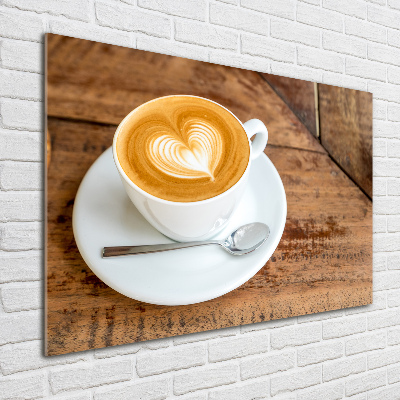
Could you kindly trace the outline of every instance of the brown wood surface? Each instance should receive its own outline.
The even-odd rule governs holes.
[[[46,314],[46,354],[52,355],[159,338],[367,304],[372,303],[372,203],[332,160],[325,150],[259,74],[252,72],[112,46],[49,35],[48,96],[48,128],[51,136],[52,156],[47,178],[47,291]],[[89,166],[111,144],[116,125],[135,105],[154,97],[173,92],[179,87],[195,94],[211,98],[227,106],[243,120],[256,117],[265,121],[271,135],[266,153],[277,168],[285,188],[288,206],[288,216],[282,239],[276,251],[259,273],[239,288],[214,300],[187,306],[157,306],[130,299],[114,291],[97,278],[85,264],[76,247],[71,226],[72,209],[77,189]],[[151,59],[154,69],[144,62]],[[80,53],[74,53],[81,46]]]
[[[371,93],[327,85],[319,84],[320,135],[322,144],[334,159],[340,166],[364,191],[372,199],[372,95]]]

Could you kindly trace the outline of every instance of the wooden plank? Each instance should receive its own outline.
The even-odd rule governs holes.
[[[73,202],[80,182],[90,165],[110,144],[116,126],[49,118],[48,125],[52,141],[52,158],[48,172],[48,191],[47,304],[46,353],[52,355],[203,331],[367,304],[372,303],[372,203],[326,154],[311,151],[269,146],[265,151],[276,167],[284,183],[288,205],[287,224],[280,244],[269,262],[251,279],[239,288],[219,298],[194,305],[170,307],[153,305],[132,300],[114,291],[97,278],[82,260],[74,241],[71,223]]]
[[[368,196],[372,199],[372,94],[355,90],[320,84],[319,87],[319,99],[320,121],[321,143],[332,157],[349,176],[359,185]]]

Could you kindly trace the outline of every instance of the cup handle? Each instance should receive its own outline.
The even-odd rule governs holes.
[[[255,134],[256,136],[251,145],[252,146],[251,157],[252,160],[256,159],[264,150],[267,144],[268,138],[268,131],[264,123],[257,119],[252,119],[243,124],[244,128],[249,139]]]

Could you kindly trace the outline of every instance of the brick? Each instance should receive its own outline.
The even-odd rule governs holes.
[[[400,216],[389,216],[388,219],[388,232],[400,232]]]
[[[38,220],[42,218],[41,213],[41,208],[40,204],[41,198],[41,194],[36,192],[0,192],[0,221],[4,222],[13,221],[21,221]]]
[[[375,234],[374,239],[373,247],[374,251],[389,251],[387,252],[396,251],[400,251],[400,234],[394,233],[390,233],[388,234]]]
[[[86,392],[81,391],[81,393],[77,394],[73,394],[69,393],[68,395],[63,395],[63,394],[50,397],[52,398],[50,399],[57,400],[92,400],[91,394],[90,391],[86,391]]]
[[[354,17],[365,19],[367,15],[367,7],[365,3],[361,1],[357,0],[323,0],[323,7],[341,13]]]
[[[240,337],[231,338],[210,342],[208,347],[209,361],[214,362],[226,360],[267,352],[269,347],[269,342],[267,334],[257,335],[243,335]]]
[[[392,64],[400,67],[400,50],[394,49],[391,47],[373,43],[368,43],[368,59],[373,60],[383,63]]]
[[[321,340],[322,327],[320,323],[313,323],[315,324],[300,325],[296,325],[274,330],[271,333],[271,349],[281,349],[288,346],[295,346],[313,343]]]
[[[139,376],[142,377],[183,369],[191,367],[204,365],[207,360],[206,347],[203,345],[196,345],[192,346],[185,346],[169,349],[162,352],[159,351],[153,354],[148,352],[137,355],[136,369]]]
[[[7,128],[11,128],[32,131],[41,131],[43,128],[43,102],[9,99],[3,99],[0,104],[0,110],[1,108],[3,126]]]
[[[303,323],[319,321],[340,317],[344,315],[344,310],[332,310],[330,311],[322,312],[318,313],[299,316],[297,318],[299,324]]]
[[[394,0],[388,0],[388,6],[395,9],[400,10],[400,5],[398,1]]]
[[[376,157],[386,157],[386,139],[374,139],[373,142],[373,156]]]
[[[317,5],[319,6],[320,5],[322,0],[299,0],[310,4]]]
[[[195,22],[189,22],[180,20],[175,22],[175,38],[177,41],[215,48],[231,50],[236,50],[238,46],[238,33],[203,23]]]
[[[378,82],[368,82],[368,91],[373,93],[375,99],[380,99],[392,102],[400,103],[400,91],[398,85],[394,85],[386,83]],[[388,67],[388,78],[389,82],[393,82],[391,81],[390,68],[392,67]],[[374,131],[374,138],[375,136],[375,129]]]
[[[122,345],[103,348],[99,349],[95,349],[94,353],[94,357],[97,359],[101,359],[113,357],[123,355],[134,354],[138,352],[142,347],[142,343],[141,342],[137,342],[137,343]]]
[[[399,20],[400,22],[400,13],[396,11],[381,7],[377,7],[372,5],[368,7],[368,20],[381,25],[392,28],[396,29],[400,29]]]
[[[26,42],[18,40],[2,40],[0,43],[0,61],[3,68],[38,73],[42,73],[43,69],[43,55],[44,47],[42,44],[31,42]]]
[[[396,400],[400,399],[399,395],[400,393],[400,385],[396,385],[388,387],[387,387],[373,391],[368,392],[368,400]]]
[[[365,0],[371,3],[379,4],[382,5],[386,5],[386,0]]]
[[[175,395],[185,394],[192,391],[203,389],[212,388],[218,386],[234,383],[238,380],[239,371],[238,370],[238,366],[230,363],[213,367],[208,366],[206,367],[195,368],[187,372],[175,375],[174,379],[173,390]]]
[[[41,398],[46,395],[46,372],[41,372],[39,373],[19,374],[15,376],[5,378],[3,376],[0,380],[0,400],[19,399],[32,399]]]
[[[0,160],[12,160],[35,161],[40,161],[42,156],[42,146],[43,148],[42,139],[43,133],[35,132],[27,132],[0,130],[0,141],[2,145],[0,147]]]
[[[386,66],[382,64],[377,63],[366,60],[362,60],[353,58],[347,58],[345,68],[346,74],[352,75],[368,79],[372,79],[382,81],[386,81]]]
[[[244,9],[225,5],[218,3],[210,3],[210,22],[213,24],[219,25],[231,28],[267,36],[269,31],[269,20],[265,15]]]
[[[374,176],[383,176],[396,177],[400,177],[400,170],[398,169],[400,166],[400,159],[395,159],[391,158],[393,159],[375,159],[374,162]],[[391,146],[389,143],[388,148],[388,153],[393,157]]]
[[[388,37],[388,43],[390,46],[399,47],[400,49],[400,32],[396,30],[396,31],[388,29],[387,35]]]
[[[386,216],[380,215],[374,215],[373,218],[373,233],[385,233],[387,229],[387,221]]]
[[[374,25],[368,22],[350,19],[345,19],[345,34],[351,35],[366,39],[370,41],[381,43],[386,43],[386,29],[382,27]]]
[[[388,182],[388,186],[387,191],[389,196],[395,196],[400,194],[400,179],[389,179]]]
[[[278,3],[273,0],[241,0],[241,6],[247,8],[258,11],[268,14],[288,19],[294,20],[295,16],[295,0],[283,0]]]
[[[393,121],[400,122],[400,105],[393,104],[389,103],[387,107],[388,119],[389,121]],[[398,152],[397,151],[397,156],[400,156],[400,153]]]
[[[244,325],[240,327],[240,332],[243,333],[263,330],[270,329],[280,328],[286,326],[293,325],[295,324],[297,319],[296,317],[291,317],[293,318],[287,318],[276,320],[267,321],[246,325]]]
[[[395,197],[383,197],[381,198],[377,198],[374,205],[374,213],[377,214],[398,214],[400,211],[400,199]]]
[[[344,60],[341,56],[322,50],[312,49],[304,47],[299,47],[297,50],[297,58],[298,64],[307,66],[315,68],[319,68],[334,72],[342,72],[344,68]]]
[[[85,21],[89,19],[89,0],[47,0],[44,2],[38,2],[34,0],[3,0],[2,4],[18,8],[24,10],[33,11],[37,13],[48,13],[52,15],[60,15],[74,19]]]
[[[150,381],[129,383],[129,384],[107,386],[106,388],[97,389],[94,393],[94,400],[161,400],[166,398],[168,394],[168,380],[164,379],[153,379]]]
[[[341,381],[340,383],[334,382],[335,383],[323,384],[311,389],[307,389],[303,391],[298,393],[297,398],[299,400],[322,400],[320,399],[329,400],[338,400],[343,398],[344,392],[344,385]]]
[[[392,310],[380,311],[379,312],[371,314],[367,316],[368,320],[368,330],[372,330],[384,328],[392,326],[400,325],[400,310],[396,309]]]
[[[0,13],[0,36],[14,39],[18,39],[39,42],[43,42],[44,24],[40,17],[32,15],[26,15],[25,13],[10,11],[1,8]]]
[[[297,3],[297,21],[305,24],[315,26],[321,28],[335,31],[342,32],[343,28],[343,20],[342,16],[328,10],[303,3]]]
[[[9,223],[0,225],[0,250],[12,251],[23,250],[36,250],[42,248],[42,234],[41,230],[42,226],[42,222],[26,222],[22,223]]]
[[[348,315],[360,314],[363,313],[386,309],[386,293],[384,292],[374,292],[373,295],[373,303],[367,305],[346,309],[345,314]],[[385,265],[384,266],[386,270],[386,259],[385,261]],[[374,271],[375,273],[375,268]]]
[[[263,38],[258,36],[254,36],[242,34],[241,37],[241,52],[244,54],[248,54],[267,58],[271,60],[281,61],[285,62],[294,63],[295,59],[296,50],[293,44],[284,42],[274,39],[267,38]]]
[[[288,370],[295,367],[296,363],[296,355],[294,351],[285,351],[281,352],[273,352],[259,356],[245,359],[240,363],[241,377],[242,380],[264,376],[271,374]]]
[[[0,70],[0,81],[2,81],[2,85],[0,87],[0,96],[6,97],[26,99],[29,100],[38,100],[42,98],[43,94],[43,76],[34,73],[4,70]]]
[[[6,285],[2,286],[1,292],[1,296],[3,307],[6,312],[11,312],[27,310],[33,310],[42,308],[42,301],[41,297],[42,291],[42,285],[38,282],[30,282],[28,283],[13,283]]]
[[[395,383],[400,382],[400,365],[397,365],[393,367],[387,369],[387,373],[388,383],[391,384]]]
[[[170,38],[171,34],[171,24],[170,19],[153,13],[144,12],[129,6],[118,4],[111,4],[103,2],[96,2],[96,14],[97,20],[100,25],[127,31],[139,32],[158,37]]]
[[[207,340],[215,338],[223,337],[234,336],[238,331],[237,327],[232,327],[210,331],[206,331],[197,333],[190,334],[174,337],[173,339],[174,345],[178,345],[190,343]]]
[[[172,2],[161,2],[157,0],[138,0],[138,6],[148,9],[158,11],[163,13],[172,15],[196,20],[205,21],[206,19],[207,6],[205,0],[176,0]]]
[[[36,281],[41,279],[42,273],[41,274],[42,266],[42,254],[36,251],[21,252],[23,253],[11,252],[0,252],[0,283],[23,281]]]
[[[237,5],[239,2],[239,0],[217,0],[219,1],[230,4]]]
[[[322,44],[324,49],[346,54],[351,55],[357,57],[366,58],[367,54],[367,44],[362,40],[333,32],[323,32],[323,39]]]
[[[272,397],[280,393],[297,390],[318,384],[321,380],[321,366],[312,366],[298,369],[298,370],[281,373],[281,374],[271,377],[271,391]]]
[[[391,66],[388,66],[388,82],[398,85],[400,84],[400,68],[395,67]],[[395,99],[394,101],[396,101]]]
[[[97,361],[92,364],[80,365],[76,365],[72,367],[63,367],[65,368],[50,371],[49,378],[50,386],[53,394],[55,394],[63,391],[84,389],[101,385],[130,380],[132,377],[132,370],[133,368],[131,360],[127,359],[120,359],[117,361],[113,361],[105,360]]]
[[[352,76],[337,73],[323,72],[323,83],[346,88],[351,89],[366,91],[367,89],[367,83],[365,80]]]
[[[278,62],[271,62],[271,73],[278,75],[290,77],[312,81],[318,82],[322,82],[322,71],[317,71],[313,69],[296,65]]]
[[[390,139],[400,138],[400,134],[399,130],[400,128],[400,124],[394,123],[393,122],[381,121],[374,120],[373,123],[373,127],[374,137],[382,137]]]
[[[386,196],[386,191],[387,193],[386,186],[386,179],[382,178],[374,178],[373,181],[373,195],[374,197],[379,196]]]
[[[251,400],[269,397],[269,384],[268,380],[254,382],[231,386],[227,386],[222,389],[219,389],[211,391],[208,398],[210,400]]]
[[[4,190],[43,190],[42,179],[42,164],[33,162],[5,162],[0,164],[0,187]]]
[[[0,349],[1,368],[4,375],[8,375],[24,371],[28,371],[36,369],[43,368],[50,366],[74,363],[83,360],[88,360],[88,356],[83,353],[77,353],[64,355],[61,357],[43,357],[42,341],[37,340],[21,343],[4,345]]]
[[[365,316],[357,316],[353,317],[346,317],[331,321],[323,321],[323,338],[326,339],[336,338],[363,332],[366,330],[366,321]]]
[[[400,268],[400,254],[398,253],[393,253],[388,255],[387,264],[389,270],[399,270]]]
[[[370,370],[386,366],[391,364],[400,363],[400,347],[395,347],[397,348],[392,348],[384,350],[379,350],[375,352],[371,353],[367,355],[367,361],[368,369]]]
[[[209,62],[217,64],[225,65],[254,71],[265,72],[270,72],[270,61],[264,58],[234,53],[230,51],[218,50],[210,50],[209,58]]]
[[[366,357],[364,355],[360,356],[346,357],[331,362],[323,363],[323,381],[326,382],[336,379],[338,379],[349,376],[353,374],[358,374],[366,371]]]
[[[271,36],[275,38],[293,42],[300,43],[311,46],[315,47],[319,47],[321,35],[318,29],[306,25],[302,25],[294,22],[283,20],[271,20]]]
[[[396,289],[400,288],[400,274],[394,271],[385,271],[387,272],[382,272],[375,275],[374,276],[373,287],[374,291],[383,290]]]
[[[203,47],[183,44],[178,42],[169,40],[145,36],[141,36],[136,38],[136,45],[137,49],[139,49],[164,54],[187,58],[202,61],[208,61],[208,56],[209,50]],[[232,56],[232,53],[228,53]]]
[[[387,120],[386,119],[386,108],[387,103],[383,101],[379,100],[373,100],[373,119]]]
[[[13,314],[0,314],[0,346],[5,344],[22,342],[24,341],[37,339],[41,338],[41,326],[42,322],[38,310],[32,311],[25,311]]]
[[[387,345],[390,346],[399,345],[400,343],[400,328],[393,328],[387,330]]]
[[[360,376],[349,379],[345,384],[345,392],[346,396],[353,396],[353,395],[369,391],[386,385],[386,371],[382,370],[374,371],[363,374]]]
[[[298,349],[297,354],[297,365],[301,367],[306,366],[312,364],[320,363],[324,361],[335,359],[340,357],[344,355],[343,347],[343,343],[339,341],[328,341],[330,342],[309,346],[305,346]]]
[[[386,347],[386,332],[379,332],[377,333],[370,333],[358,335],[354,338],[346,340],[345,344],[346,350],[346,356],[362,353],[373,350],[382,349]]]

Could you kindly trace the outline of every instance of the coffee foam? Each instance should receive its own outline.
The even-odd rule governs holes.
[[[129,179],[143,190],[157,197],[170,201],[189,202],[202,200],[216,196],[227,190],[237,182],[243,174],[247,166],[250,152],[247,136],[242,126],[232,114],[217,104],[201,98],[186,96],[171,96],[157,99],[138,108],[121,124],[117,142],[117,153],[120,164]]]

